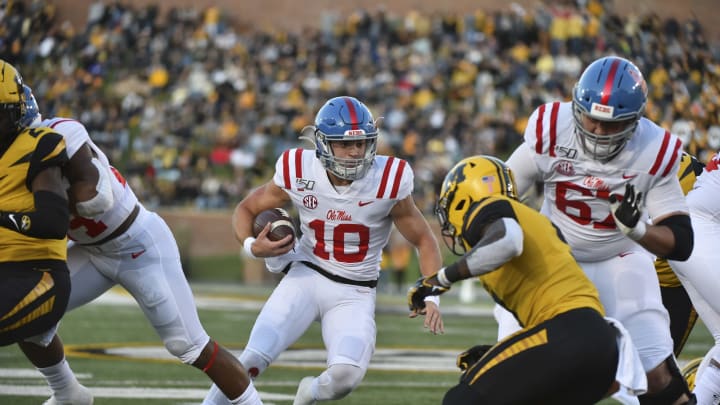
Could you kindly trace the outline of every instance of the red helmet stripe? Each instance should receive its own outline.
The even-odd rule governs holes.
[[[352,101],[349,97],[345,97],[344,100],[348,109],[349,115],[350,113],[350,118],[353,131],[354,130],[359,129],[357,113],[355,106]]]
[[[613,85],[619,65],[621,61],[618,59],[614,59],[610,67],[610,70],[607,77],[602,93],[601,104],[608,105],[609,100],[612,92]]]

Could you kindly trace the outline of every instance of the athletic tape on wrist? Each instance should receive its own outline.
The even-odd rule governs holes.
[[[445,268],[443,268],[438,271],[437,275],[437,279],[440,285],[447,288],[450,287],[451,283],[448,279],[446,273]]]
[[[427,302],[431,302],[435,304],[435,305],[439,307],[440,301],[440,300],[439,296],[434,295],[432,296],[428,296],[424,298],[424,301]]]
[[[647,231],[647,227],[644,221],[639,221],[635,227],[630,229],[628,233],[627,232],[627,236],[636,241],[637,241],[643,238]]]
[[[251,236],[246,238],[243,243],[243,249],[248,256],[255,259],[257,258],[253,253],[251,247],[252,249],[252,245],[256,239],[256,238]]]

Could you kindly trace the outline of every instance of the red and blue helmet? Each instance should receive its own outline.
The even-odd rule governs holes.
[[[377,147],[378,128],[370,110],[361,102],[354,97],[342,96],[330,99],[319,110],[315,119],[315,137],[316,155],[326,169],[340,178],[348,180],[356,180],[364,177],[371,166],[375,156]],[[366,140],[365,154],[362,158],[354,159],[335,157],[331,142],[342,141],[353,141],[356,140]]]
[[[597,160],[608,161],[614,157],[621,151],[636,129],[639,121],[644,113],[647,101],[647,84],[640,70],[631,62],[615,55],[598,59],[589,65],[581,75],[573,91],[573,113],[578,135],[585,152]],[[627,121],[627,125],[620,131],[613,134],[597,135],[585,129],[582,124],[582,119],[584,115],[596,120],[611,122],[620,122]]]

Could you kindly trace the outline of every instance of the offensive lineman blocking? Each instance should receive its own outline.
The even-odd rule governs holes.
[[[531,115],[524,135],[525,141],[513,153],[507,163],[515,175],[519,195],[523,195],[538,179],[544,183],[544,202],[542,211],[560,228],[580,265],[596,286],[608,316],[619,320],[630,332],[648,377],[648,392],[638,398],[643,405],[692,403],[690,392],[678,369],[673,353],[673,344],[669,331],[669,316],[662,303],[659,285],[653,264],[654,256],[683,261],[687,259],[693,247],[693,233],[686,203],[677,176],[682,149],[680,139],[643,116],[647,99],[647,85],[637,66],[622,58],[611,56],[596,60],[585,69],[574,89],[572,102],[553,102],[541,105]],[[653,224],[641,221],[646,211]]]

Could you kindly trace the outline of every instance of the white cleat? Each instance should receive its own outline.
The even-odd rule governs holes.
[[[309,376],[303,378],[300,382],[298,388],[295,399],[294,400],[293,405],[315,405],[317,401],[313,398],[311,389],[314,378],[315,377]]]
[[[88,388],[82,385],[79,385],[73,389],[68,399],[62,400],[57,399],[54,395],[42,404],[44,405],[92,405],[94,400],[93,396]]]

